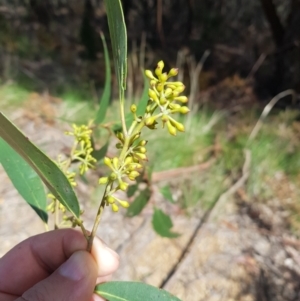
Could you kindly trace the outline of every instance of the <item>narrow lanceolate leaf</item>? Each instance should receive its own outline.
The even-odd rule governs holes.
[[[55,163],[40,150],[21,132],[0,112],[0,136],[32,167],[53,195],[73,214],[79,218],[80,212],[79,203],[72,187],[64,174]]]
[[[181,301],[177,298],[166,291],[159,289],[150,285],[139,282],[130,282],[126,281],[122,282],[117,281],[113,282],[109,282],[97,285],[95,289],[95,293],[109,301]]]
[[[152,224],[154,229],[157,233],[158,234],[163,237],[174,238],[175,238],[181,235],[178,233],[172,232],[171,229],[173,226],[173,224],[171,218],[161,210],[156,208],[154,208],[154,213],[152,219]]]
[[[111,94],[111,77],[110,60],[106,42],[103,34],[101,31],[100,35],[102,40],[104,50],[105,66],[105,83],[103,93],[100,102],[99,110],[97,112],[95,120],[95,123],[98,124],[102,123],[104,121],[109,103]]]
[[[144,82],[144,86],[143,91],[140,102],[139,103],[137,109],[137,113],[136,111],[137,116],[140,116],[144,114],[146,110],[146,109],[149,99],[148,93],[149,89],[149,81],[147,77],[145,75],[143,71]]]
[[[143,190],[140,193],[130,205],[128,209],[126,214],[128,217],[132,217],[138,215],[144,208],[147,204],[150,198],[151,194],[150,190],[147,188]]]
[[[0,162],[2,165],[8,176],[19,193],[24,199],[33,209],[37,213],[44,223],[47,223],[48,219],[46,208],[47,204],[47,200],[44,188],[42,183],[40,179],[36,173],[25,160],[8,145],[4,140],[0,138]]]
[[[104,0],[105,4],[108,21],[109,29],[111,40],[114,60],[115,64],[116,72],[118,80],[119,88],[124,91],[126,88],[127,66],[127,35],[121,1],[119,0]]]

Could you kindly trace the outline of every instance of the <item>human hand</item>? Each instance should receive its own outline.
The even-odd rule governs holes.
[[[99,301],[103,299],[93,293],[96,283],[104,282],[109,280],[113,272],[118,268],[119,262],[119,257],[115,252],[108,248],[100,240],[95,238],[91,254],[86,251],[87,241],[81,233],[72,229],[62,229],[44,233],[31,237],[17,245],[0,259],[0,300],[7,301],[63,301]]]

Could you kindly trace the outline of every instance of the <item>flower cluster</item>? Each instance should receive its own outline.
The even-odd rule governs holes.
[[[119,157],[110,158],[104,157],[104,163],[110,168],[110,176],[99,178],[99,184],[106,184],[106,188],[104,198],[106,205],[111,205],[113,211],[117,212],[119,209],[119,205],[125,208],[129,206],[128,202],[118,198],[115,194],[118,190],[126,191],[128,187],[128,181],[133,181],[139,176],[143,161],[147,161],[146,150],[147,141],[141,138],[141,131],[143,127],[147,127],[151,129],[155,129],[157,124],[157,120],[161,118],[163,127],[166,123],[169,133],[175,136],[178,131],[184,132],[184,125],[175,120],[171,115],[177,113],[187,114],[190,110],[184,105],[188,100],[186,96],[179,96],[184,91],[185,87],[182,82],[173,82],[168,80],[178,74],[178,70],[174,68],[167,73],[163,73],[164,63],[160,60],[155,71],[156,78],[150,70],[145,71],[146,76],[150,79],[149,100],[145,112],[142,116],[136,116],[137,108],[135,104],[131,105],[130,109],[134,116],[134,120],[128,131],[119,132],[115,135],[118,140],[116,148],[121,150]]]
[[[73,130],[74,131],[70,131],[66,132],[66,135],[69,135],[74,136],[75,141],[73,149],[71,154],[72,160],[79,161],[80,161],[79,170],[81,175],[82,175],[89,169],[94,168],[94,164],[96,163],[96,160],[91,154],[93,151],[91,140],[91,137],[92,131],[90,127],[86,125],[76,126],[78,125],[72,124]]]
[[[72,186],[75,187],[77,184],[75,180],[76,172],[68,170],[73,162],[80,162],[79,168],[79,172],[82,176],[88,169],[94,168],[96,160],[91,154],[93,150],[91,138],[92,131],[90,125],[84,125],[78,126],[73,123],[73,131],[69,131],[64,134],[74,136],[74,141],[73,146],[71,150],[69,158],[63,159],[61,155],[59,155],[56,163],[61,170],[62,170]],[[51,202],[46,209],[52,213],[54,213],[56,209],[56,204],[57,200],[53,194],[49,193],[48,196],[51,200]],[[58,209],[64,213],[66,212],[66,208],[59,202]],[[68,217],[64,217],[64,219]]]
[[[143,145],[147,143],[144,139],[139,142],[134,144],[134,140],[129,147],[127,153],[126,157],[122,162],[117,156],[111,159],[107,157],[104,158],[104,163],[110,168],[111,172],[108,177],[101,177],[99,180],[99,184],[107,184],[107,188],[105,198],[107,205],[111,205],[114,212],[117,212],[119,209],[117,203],[123,207],[128,209],[129,205],[128,201],[121,200],[115,196],[115,192],[119,190],[126,191],[129,185],[126,180],[134,181],[140,174],[139,170],[142,168],[141,160],[146,160],[146,156],[145,154],[146,150]],[[114,188],[114,183],[116,184]]]
[[[176,76],[178,73],[178,69],[173,68],[167,73],[163,71],[164,65],[163,61],[160,61],[155,70],[156,78],[150,70],[145,70],[145,75],[150,79],[150,83],[149,96],[150,100],[146,109],[145,121],[145,125],[150,128],[154,129],[158,118],[161,118],[164,127],[165,123],[170,134],[175,136],[178,131],[184,132],[184,128],[183,124],[177,121],[169,115],[176,113],[180,113],[185,114],[189,112],[188,106],[182,106],[181,104],[187,103],[188,99],[186,96],[179,96],[184,91],[185,87],[182,82],[175,82],[169,81],[170,78]],[[156,115],[152,114],[159,107],[160,113]]]

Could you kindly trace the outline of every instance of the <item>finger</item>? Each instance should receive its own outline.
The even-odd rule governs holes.
[[[112,273],[116,271],[119,265],[119,255],[111,249],[106,246],[106,244],[96,237],[94,238],[92,251],[91,253],[95,259],[99,268],[98,271],[98,277],[103,277],[111,275]]]
[[[15,295],[5,294],[7,293],[1,293],[0,291],[0,300],[10,301],[14,301],[19,297]]]
[[[86,249],[87,243],[83,235],[79,232],[72,229],[65,229],[52,231],[31,237],[28,239],[20,243],[0,259],[0,291],[8,294],[23,295],[21,294],[38,282],[46,278],[51,274],[76,251]]]
[[[110,275],[99,277],[97,277],[96,283],[98,284],[111,281],[112,277],[111,273]]]
[[[91,254],[86,251],[77,251],[49,277],[41,281],[28,290],[18,299],[15,301],[37,301],[41,300],[48,301],[58,300],[81,301],[90,301],[92,297],[97,276],[97,266],[94,259]]]

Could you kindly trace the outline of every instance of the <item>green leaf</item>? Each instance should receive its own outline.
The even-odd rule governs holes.
[[[99,150],[95,150],[95,148],[91,154],[94,158],[98,161],[102,160],[105,156],[107,152],[109,145],[109,141],[107,141],[106,144],[103,145]]]
[[[152,219],[152,224],[154,229],[161,237],[175,238],[181,235],[179,233],[171,232],[171,227],[172,229],[173,225],[171,218],[161,210],[156,208],[154,208],[154,213]]]
[[[169,186],[168,185],[163,187],[160,190],[161,194],[163,195],[165,199],[174,204],[175,203],[173,197],[172,193]]]
[[[68,180],[64,174],[55,163],[40,150],[21,132],[0,112],[0,136],[32,167],[53,195],[72,213],[78,218],[80,214],[80,209],[78,201],[73,189]]]
[[[139,103],[137,107],[137,113],[136,111],[137,116],[143,116],[145,113],[146,109],[149,99],[148,91],[149,89],[149,81],[143,71],[144,83],[144,87],[140,102]]]
[[[132,197],[134,195],[138,188],[138,184],[133,184],[135,185],[130,185],[127,190],[127,197]]]
[[[150,198],[151,194],[150,190],[147,188],[143,190],[142,190],[138,196],[136,198],[130,205],[128,209],[126,214],[128,217],[132,217],[138,215],[143,209],[147,204]]]
[[[123,12],[122,5],[120,0],[104,0],[105,4],[110,34],[114,59],[116,72],[118,80],[120,96],[121,96],[126,88],[127,68],[127,35]]]
[[[95,123],[98,124],[102,123],[104,121],[109,104],[111,93],[111,75],[110,60],[106,42],[103,34],[101,31],[100,35],[102,40],[104,50],[105,64],[105,83],[103,93],[100,102],[100,106],[97,112],[95,120]]]
[[[8,176],[19,193],[24,199],[40,217],[44,223],[47,223],[48,219],[46,208],[47,204],[47,200],[43,185],[40,179],[34,170],[23,160],[21,156],[12,149],[4,140],[0,138],[0,162],[2,165]]]
[[[109,301],[181,301],[178,298],[165,291],[144,283],[139,282],[135,282],[123,281],[125,282],[117,281],[111,281],[113,282],[108,282],[97,285],[95,289],[95,293]]]

